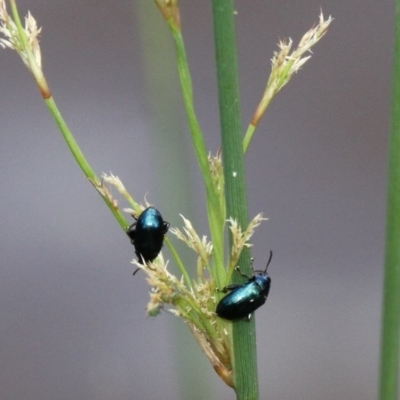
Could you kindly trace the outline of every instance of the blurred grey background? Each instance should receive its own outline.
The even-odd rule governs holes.
[[[269,270],[273,283],[267,304],[256,313],[261,398],[286,400],[375,399],[377,395],[384,244],[387,155],[390,106],[395,1],[354,0],[284,1],[241,0],[236,2],[244,131],[262,93],[269,73],[271,57],[279,39],[290,37],[296,42],[317,20],[321,9],[335,18],[327,36],[313,49],[314,56],[275,99],[257,132],[246,160],[251,217],[261,211],[270,219],[254,234],[254,253],[257,269],[265,266],[270,248],[275,254]],[[1,165],[0,316],[0,396],[1,400],[104,399],[234,399],[234,393],[219,380],[182,321],[165,312],[153,320],[145,315],[149,289],[142,273],[132,277],[133,247],[75,163],[46,108],[32,78],[14,52],[0,51],[0,161]],[[139,202],[146,196],[172,225],[181,224],[179,213],[191,217],[200,233],[207,234],[203,188],[192,149],[175,69],[173,44],[155,6],[150,0],[100,1],[19,0],[22,15],[29,9],[43,28],[41,40],[44,69],[56,102],[87,157],[98,173],[110,171],[119,176]],[[214,154],[220,146],[212,28],[211,3],[199,0],[181,1],[182,24],[193,76],[197,110],[210,149]]]

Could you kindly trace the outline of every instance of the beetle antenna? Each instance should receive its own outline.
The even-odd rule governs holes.
[[[268,261],[264,272],[267,272],[267,269],[272,259],[273,254],[272,250],[270,250],[270,254],[269,259]]]

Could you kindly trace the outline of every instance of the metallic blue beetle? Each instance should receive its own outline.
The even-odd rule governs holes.
[[[272,258],[272,250],[264,272],[260,270],[254,271],[253,266],[254,259],[251,260],[251,266],[253,270],[253,276],[250,277],[242,273],[238,267],[236,267],[236,271],[241,275],[249,279],[243,284],[232,284],[227,286],[222,289],[222,292],[230,292],[219,301],[216,310],[216,314],[223,319],[232,320],[244,319],[250,321],[252,313],[258,308],[265,303],[267,297],[270,289],[271,279],[266,272]]]
[[[157,209],[151,206],[144,210],[133,224],[128,228],[126,232],[135,248],[135,252],[138,258],[138,261],[143,264],[154,260],[158,255],[163,245],[164,236],[167,232],[169,228],[169,223],[163,220],[162,216]]]

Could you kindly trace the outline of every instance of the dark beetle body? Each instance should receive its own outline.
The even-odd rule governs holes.
[[[148,207],[141,213],[136,222],[133,223],[127,230],[127,235],[130,237],[131,241],[135,248],[135,252],[140,263],[152,261],[157,257],[163,245],[164,236],[167,232],[169,227],[169,223],[163,220],[162,216],[156,208],[152,207]]]
[[[266,271],[272,257],[272,252],[265,271],[254,271],[253,269],[254,274],[251,278],[244,275],[237,267],[237,271],[243,276],[245,276],[250,279],[243,284],[233,284],[225,287],[222,291],[225,292],[231,291],[226,296],[221,299],[216,308],[216,314],[220,317],[229,320],[234,320],[243,319],[250,320],[253,312],[265,303],[267,297],[270,289],[271,279]]]

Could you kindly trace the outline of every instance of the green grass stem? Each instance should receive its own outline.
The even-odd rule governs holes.
[[[198,121],[194,106],[193,90],[187,58],[183,38],[179,27],[174,26],[173,21],[168,21],[176,46],[178,66],[178,71],[180,79],[185,107],[188,117],[189,125],[195,152],[205,184],[208,208],[208,216],[211,235],[214,247],[213,258],[215,267],[213,273],[216,284],[220,286],[224,278],[224,230],[225,218],[220,206],[219,199],[214,187],[208,160],[208,152],[199,122]]]
[[[41,68],[38,64],[32,52],[23,26],[18,11],[15,0],[10,1],[13,18],[17,28],[20,41],[22,47],[19,51],[26,54],[30,69],[37,82],[45,102],[49,110],[61,132],[72,154],[85,175],[96,188],[122,228],[125,230],[128,224],[125,217],[118,207],[105,195],[100,191],[102,183],[97,176],[84,156],[60,112],[52,96],[46,80]]]
[[[380,391],[380,400],[396,400],[398,395],[399,353],[400,317],[400,0],[397,0],[394,65],[391,134],[389,148],[389,168],[387,214],[385,269],[384,284],[381,350]]]
[[[44,100],[59,129],[71,152],[84,174],[97,189],[101,186],[101,182],[83,154],[79,146],[58,109],[52,96]],[[101,196],[116,219],[124,231],[129,224],[121,210],[113,204],[107,196],[101,195]]]
[[[248,211],[246,189],[246,176],[243,149],[239,87],[234,16],[234,5],[232,0],[213,0],[214,36],[215,40],[220,118],[222,141],[222,152],[224,168],[227,215],[236,219],[241,227],[245,229],[248,223]],[[232,323],[232,336],[233,340],[232,357],[235,390],[238,400],[258,400],[258,381],[256,349],[255,323],[253,318],[251,322],[237,321]],[[243,251],[239,263],[245,272],[250,273],[250,256],[249,251]],[[243,278],[235,275],[235,282],[243,282]]]

